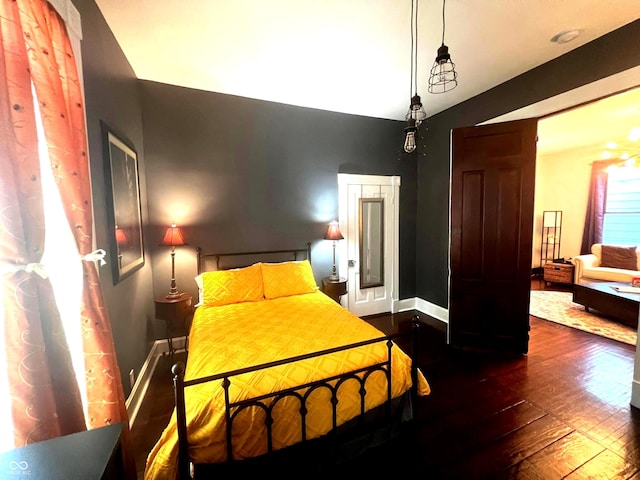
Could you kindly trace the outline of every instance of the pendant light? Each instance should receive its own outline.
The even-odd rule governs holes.
[[[431,69],[428,84],[428,91],[431,93],[443,93],[451,90],[457,86],[457,73],[455,70],[455,64],[451,61],[451,57],[449,53],[448,48],[444,43],[445,29],[445,4],[446,0],[443,0],[442,21],[442,44],[438,49],[435,61]]]
[[[407,123],[407,125],[404,130],[406,135],[404,145],[404,151],[407,153],[411,153],[416,150],[416,140],[415,136],[417,131],[416,120],[412,118],[410,118]]]
[[[405,118],[407,125],[404,130],[405,134],[404,151],[411,154],[416,148],[415,136],[417,129],[427,116],[422,104],[420,96],[417,93],[417,34],[418,0],[412,0],[411,7],[411,67],[410,90],[410,106]]]

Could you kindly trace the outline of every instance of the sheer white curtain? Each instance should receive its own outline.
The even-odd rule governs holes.
[[[60,196],[54,180],[45,139],[41,119],[37,114],[36,119],[37,127],[43,191],[46,235],[44,253],[42,261],[49,276],[54,292],[59,311],[63,324],[78,384],[86,417],[87,410],[86,389],[82,387],[86,383],[84,359],[81,334],[80,308],[82,292],[82,265],[78,260],[79,254],[67,221]]]

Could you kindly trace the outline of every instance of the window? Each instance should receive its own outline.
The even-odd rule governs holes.
[[[623,245],[636,246],[640,245],[640,168],[627,167],[609,168],[605,207],[603,233],[603,243],[613,245]]]
[[[65,330],[66,339],[71,354],[73,366],[76,373],[86,417],[87,403],[85,384],[86,383],[80,314],[80,306],[83,284],[83,272],[76,243],[64,211],[61,198],[57,188],[52,170],[36,93],[32,84],[32,90],[36,114],[35,119],[42,179],[44,218],[46,231],[43,255],[40,266],[50,279],[55,299]],[[0,335],[0,422],[8,432],[13,432],[13,419],[9,383],[5,353],[8,349],[4,342],[4,336]],[[80,50],[80,16],[70,0],[54,0],[50,2],[65,20],[76,59],[79,78],[82,74]],[[14,448],[14,434],[0,436],[0,452]],[[12,319],[4,317],[4,308],[0,308],[0,330],[4,331],[6,323]],[[0,306],[4,301],[2,295],[4,288],[0,290]],[[24,368],[34,368],[26,362]]]

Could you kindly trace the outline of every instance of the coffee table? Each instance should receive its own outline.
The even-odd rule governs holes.
[[[624,324],[637,328],[640,308],[640,293],[629,293],[616,291],[613,287],[620,286],[630,287],[630,283],[616,282],[595,281],[593,282],[582,282],[574,284],[573,295],[573,302],[583,305],[588,313],[590,307],[605,315],[610,316]]]

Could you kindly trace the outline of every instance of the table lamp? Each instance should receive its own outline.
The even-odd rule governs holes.
[[[336,245],[338,240],[342,240],[344,238],[340,231],[339,224],[335,219],[334,221],[330,222],[324,239],[333,241],[333,262],[332,273],[329,277],[329,281],[339,281],[339,276],[337,272],[335,254],[336,256]]]
[[[171,226],[167,228],[166,232],[159,246],[171,246],[171,275],[170,288],[169,292],[165,297],[169,299],[180,297],[182,294],[177,292],[175,276],[175,247],[178,246],[187,245],[180,230],[174,222]]]

